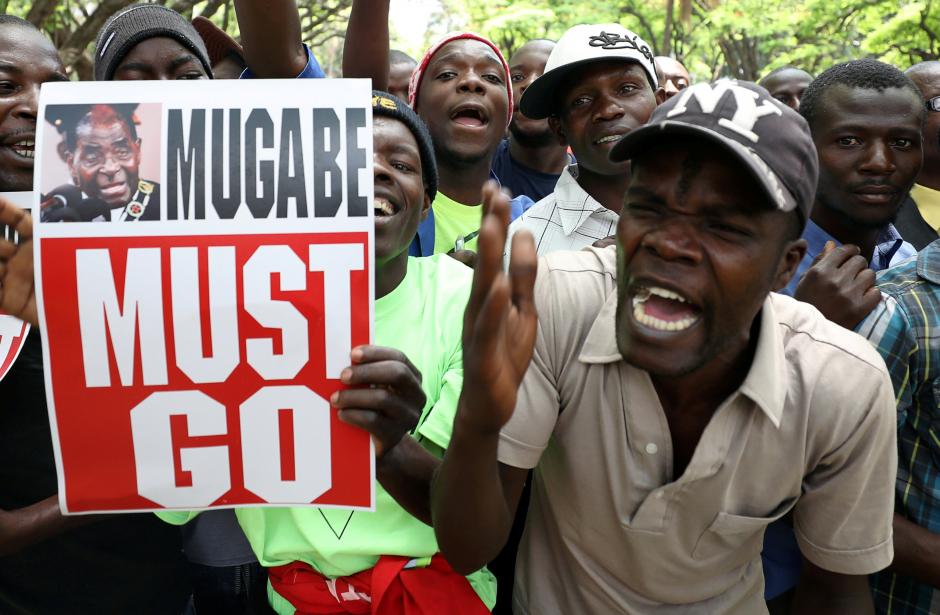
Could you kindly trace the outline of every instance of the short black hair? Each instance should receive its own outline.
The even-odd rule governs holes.
[[[820,109],[823,96],[831,86],[842,85],[852,88],[875,90],[881,92],[890,88],[908,89],[917,101],[921,102],[922,94],[910,78],[894,66],[869,58],[836,64],[822,73],[811,82],[801,99],[799,111],[812,129]],[[926,109],[920,104],[920,114],[922,122],[926,116]]]
[[[417,61],[407,54],[399,50],[393,50],[395,49],[389,51],[389,65],[403,64],[407,63],[410,64],[417,65]]]
[[[0,14],[0,26],[5,25],[15,25],[28,28],[33,30],[40,31],[35,25],[28,21],[17,16],[8,14]]]

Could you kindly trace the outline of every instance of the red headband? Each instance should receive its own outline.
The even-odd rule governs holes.
[[[431,47],[422,58],[410,79],[408,94],[410,106],[417,112],[417,96],[426,68],[435,54],[445,45],[456,40],[466,39],[479,41],[490,47],[496,53],[505,73],[505,84],[508,96],[508,108],[507,127],[511,120],[513,111],[513,93],[508,63],[499,49],[493,42],[477,34],[470,32],[454,32],[446,35]]]

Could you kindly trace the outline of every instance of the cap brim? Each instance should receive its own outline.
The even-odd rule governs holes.
[[[755,153],[739,143],[705,127],[672,120],[667,120],[662,122],[635,129],[622,138],[611,150],[609,157],[612,162],[620,162],[631,159],[661,143],[664,137],[695,136],[721,146],[743,164],[777,209],[784,211],[791,211],[798,208],[794,197],[773,172]]]
[[[545,73],[532,82],[523,94],[519,104],[519,110],[527,117],[531,119],[545,119],[552,116],[555,112],[555,98],[565,80],[574,72],[588,64],[603,62],[619,61],[641,65],[645,74],[646,70],[641,63],[633,59],[622,57],[592,57],[562,66]]]

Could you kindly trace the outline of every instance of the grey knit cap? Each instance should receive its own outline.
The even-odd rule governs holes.
[[[126,55],[139,43],[150,38],[163,37],[171,38],[193,53],[199,59],[207,75],[211,78],[212,72],[205,44],[191,23],[178,13],[164,6],[146,3],[129,6],[110,17],[98,34],[95,47],[94,76],[96,81],[112,81],[115,70]]]

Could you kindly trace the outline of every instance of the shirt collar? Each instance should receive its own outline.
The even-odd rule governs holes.
[[[876,240],[874,252],[869,258],[871,266],[876,272],[891,266],[893,258],[905,244],[904,240],[893,224],[889,223],[880,230]],[[842,246],[841,242],[820,227],[811,220],[808,220],[802,236],[807,242],[807,256],[812,259],[822,252],[827,241],[833,241],[836,246]]]
[[[751,365],[747,375],[736,393],[748,397],[761,409],[774,426],[779,428],[786,399],[788,380],[785,352],[774,309],[772,295],[768,295],[758,316],[760,320],[757,345]],[[623,359],[616,342],[616,316],[617,296],[616,289],[608,297],[585,339],[579,358],[581,362],[591,364],[614,363]]]
[[[565,236],[569,236],[581,227],[595,211],[606,209],[580,186],[576,179],[577,165],[572,163],[563,171],[556,185],[554,192],[556,208]],[[611,216],[617,216],[612,211]]]
[[[940,240],[935,240],[922,250],[918,255],[916,269],[919,276],[935,284],[940,284]]]

